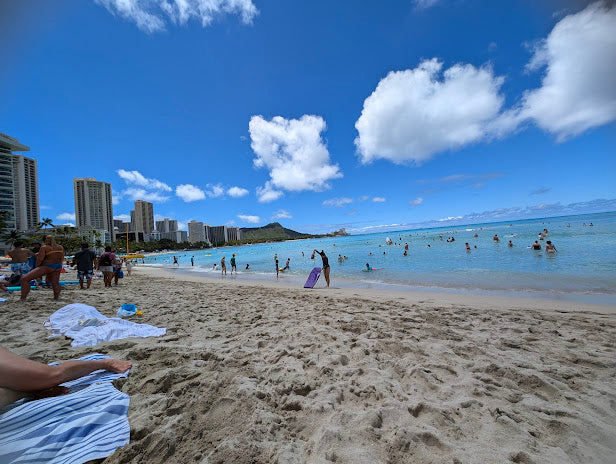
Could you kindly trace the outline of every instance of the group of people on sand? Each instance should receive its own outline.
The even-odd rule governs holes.
[[[61,292],[60,276],[62,272],[65,259],[65,248],[56,242],[53,235],[45,235],[42,244],[37,241],[32,242],[32,249],[24,248],[22,241],[16,241],[13,248],[8,254],[11,258],[11,272],[19,277],[21,300],[25,300],[30,292],[32,285],[38,288],[44,276],[46,285],[50,285],[53,291],[53,298],[57,300]],[[99,258],[94,251],[90,250],[88,242],[83,242],[80,249],[73,258],[72,263],[77,269],[77,275],[81,289],[90,289],[95,268],[102,272],[105,287],[111,287],[113,282],[117,285],[119,278],[124,277],[121,269],[123,261],[113,253],[111,247],[107,246]],[[126,266],[129,276],[132,268],[132,261],[126,259]],[[0,284],[0,289],[7,290],[6,285]]]

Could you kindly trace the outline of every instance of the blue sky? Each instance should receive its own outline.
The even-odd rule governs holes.
[[[61,2],[25,0],[0,4],[0,57],[5,65],[0,76],[0,129],[31,147],[30,155],[38,159],[42,215],[60,223],[74,223],[73,177],[91,177],[111,183],[115,199],[114,216],[126,218],[135,199],[153,200],[156,216],[250,227],[274,221],[303,232],[325,232],[344,227],[356,234],[414,224],[501,220],[616,209],[616,8],[612,2],[544,1],[501,2],[461,0],[306,2],[243,0],[68,0]]]

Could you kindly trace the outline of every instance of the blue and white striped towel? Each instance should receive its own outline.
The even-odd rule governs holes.
[[[61,308],[52,314],[45,323],[46,327],[52,330],[52,336],[58,336],[62,334],[73,339],[71,346],[78,347],[93,346],[101,342],[132,337],[164,336],[167,329],[144,324],[139,324],[119,318],[108,318],[100,313],[93,307],[84,304],[74,303]]]
[[[80,379],[62,384],[71,388],[71,393],[61,396],[26,402],[20,401],[3,409],[4,413],[0,414],[0,463],[31,464],[40,463],[76,464],[107,457],[130,441],[130,430],[127,417],[129,396],[115,389],[110,382],[116,378],[124,377],[129,373],[115,374],[105,371],[97,371]],[[96,354],[79,359],[102,359],[108,356]]]

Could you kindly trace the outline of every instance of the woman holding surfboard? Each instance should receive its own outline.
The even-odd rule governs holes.
[[[327,286],[328,288],[330,284],[330,267],[328,263],[328,259],[323,249],[320,253],[319,251],[315,249],[314,248],[314,252],[319,254],[321,256],[322,260],[322,267]]]

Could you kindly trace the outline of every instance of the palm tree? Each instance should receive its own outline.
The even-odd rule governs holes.
[[[39,224],[41,228],[48,228],[46,227],[54,228],[53,221],[51,218],[42,218],[42,220]]]
[[[0,240],[1,240],[7,243],[12,243],[16,241],[22,240],[24,238],[23,234],[19,231],[15,230],[5,230],[0,236]]]

